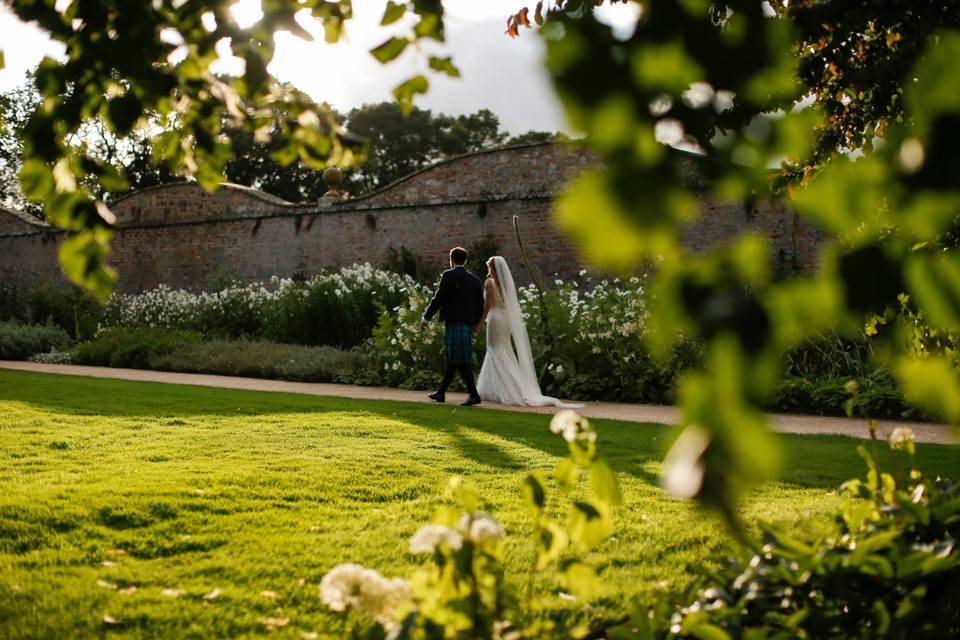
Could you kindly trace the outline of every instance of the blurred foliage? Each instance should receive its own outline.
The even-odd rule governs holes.
[[[409,552],[429,556],[429,561],[414,572],[408,581],[395,579],[386,585],[380,574],[353,563],[336,566],[325,575],[320,586],[321,599],[332,609],[346,616],[344,635],[356,638],[435,639],[496,638],[518,640],[548,637],[584,637],[590,630],[587,626],[549,616],[557,609],[547,598],[534,598],[534,581],[549,568],[555,569],[567,598],[591,599],[603,593],[603,583],[589,554],[614,534],[614,510],[624,504],[619,482],[608,462],[597,455],[598,433],[587,420],[569,409],[554,415],[549,428],[565,440],[570,454],[560,459],[550,474],[538,469],[525,477],[519,489],[531,517],[534,560],[524,576],[522,572],[507,573],[504,555],[517,545],[500,522],[480,507],[485,504],[480,492],[461,477],[451,478],[430,523],[420,528],[410,539]],[[356,617],[373,618],[378,625],[362,632],[352,625]],[[516,591],[523,577],[526,583],[523,596]],[[343,579],[344,575],[355,574],[359,579]]]
[[[891,318],[875,336],[875,361],[891,370],[909,398],[934,414],[956,423],[960,418],[960,389],[949,353],[917,353],[906,334],[914,329],[897,310],[904,294],[922,315],[927,329],[941,337],[957,329],[957,257],[940,243],[960,210],[956,145],[960,131],[960,94],[948,62],[960,56],[960,34],[936,29],[949,24],[950,12],[915,14],[902,3],[881,3],[907,23],[924,56],[899,51],[896,36],[881,38],[892,66],[905,64],[906,74],[848,74],[835,82],[863,83],[865,92],[878,82],[900,83],[895,92],[903,101],[858,122],[884,118],[883,143],[869,146],[839,140],[830,154],[823,152],[830,130],[857,129],[856,103],[843,124],[820,100],[799,101],[817,91],[815,81],[801,73],[805,60],[803,16],[821,7],[825,23],[807,28],[833,31],[836,42],[827,45],[858,53],[870,41],[864,60],[849,65],[881,65],[875,33],[857,28],[876,3],[800,3],[775,16],[760,3],[744,0],[711,5],[705,2],[659,0],[645,3],[634,33],[623,39],[574,1],[549,14],[539,32],[547,44],[547,66],[573,125],[586,134],[585,143],[605,159],[605,171],[578,176],[558,204],[559,221],[578,241],[587,260],[605,268],[626,270],[647,260],[657,264],[656,303],[651,309],[651,345],[655,353],[667,354],[680,329],[706,342],[704,372],[686,374],[679,384],[684,423],[709,435],[709,443],[688,462],[704,470],[694,496],[731,516],[739,492],[776,472],[777,447],[759,410],[779,385],[782,356],[808,339],[832,331],[851,338],[861,334],[875,316]],[[817,272],[777,280],[770,272],[771,248],[765,238],[743,235],[700,255],[691,255],[680,246],[679,226],[700,214],[700,200],[691,193],[689,169],[664,151],[663,142],[712,157],[707,193],[723,203],[769,193],[784,184],[798,214],[810,218],[826,232]],[[777,179],[769,168],[802,166],[818,153],[824,162],[818,170],[806,169],[797,183]],[[861,158],[835,152],[860,148]]]
[[[638,606],[627,622],[606,631],[606,637],[616,640],[770,638],[946,638],[960,635],[960,606],[954,594],[960,583],[960,553],[956,544],[960,531],[960,486],[950,480],[925,478],[913,467],[914,445],[911,434],[893,432],[890,445],[902,453],[896,468],[885,473],[865,447],[859,448],[868,465],[867,477],[846,482],[844,490],[851,499],[831,518],[807,518],[799,522],[764,524],[762,541],[750,556],[713,563],[674,606],[662,600],[651,606]]]
[[[546,67],[571,123],[603,161],[604,170],[578,175],[557,204],[558,221],[578,243],[586,262],[615,271],[654,261],[658,276],[649,332],[653,354],[667,354],[679,334],[705,341],[703,371],[684,375],[679,390],[684,422],[709,438],[706,446],[691,448],[687,468],[701,470],[693,495],[733,518],[739,494],[777,471],[778,447],[759,408],[778,386],[781,355],[812,335],[832,330],[850,336],[877,326],[877,359],[893,373],[910,400],[953,423],[960,423],[960,385],[950,352],[908,350],[910,325],[897,315],[884,325],[873,322],[907,297],[934,335],[953,334],[960,326],[960,261],[942,242],[955,229],[960,203],[960,93],[955,66],[960,56],[960,34],[952,30],[956,9],[931,2],[761,2],[757,0],[652,0],[644,3],[634,33],[625,36],[595,18],[596,0],[564,0],[510,17],[508,32],[537,23],[546,45]],[[328,42],[338,41],[351,14],[351,0],[278,0],[264,3],[262,20],[243,30],[235,23],[228,1],[125,3],[122,13],[112,1],[61,3],[13,0],[8,4],[21,19],[33,20],[68,48],[64,64],[47,58],[36,73],[43,101],[26,126],[21,184],[27,197],[43,202],[48,220],[73,232],[61,246],[61,261],[68,277],[105,297],[114,278],[103,262],[109,245],[111,213],[81,186],[92,180],[109,191],[124,183],[114,170],[64,143],[86,119],[99,114],[115,133],[127,133],[149,110],[176,124],[154,141],[155,155],[213,188],[231,154],[223,116],[253,133],[277,126],[288,144],[274,154],[283,163],[300,159],[312,166],[350,161],[331,114],[282,91],[267,73],[277,30],[308,37],[293,15],[305,10],[324,23]],[[757,197],[784,185],[797,213],[817,223],[826,232],[817,272],[784,279],[772,277],[769,242],[753,235],[737,237],[700,256],[682,250],[678,228],[699,215],[704,194],[720,202]],[[374,49],[375,57],[385,63],[414,48],[427,58],[428,73],[458,74],[452,62],[411,45],[445,39],[441,0],[388,4],[382,23],[411,26]],[[208,71],[218,42],[225,39],[247,66],[242,76],[217,80]],[[663,144],[689,148],[712,158],[710,183],[691,186],[688,169]],[[430,88],[426,75],[415,75],[394,90],[401,112],[410,113],[414,97]],[[773,166],[780,166],[797,181],[771,179]]]

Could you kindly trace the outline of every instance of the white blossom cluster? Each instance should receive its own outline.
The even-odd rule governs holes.
[[[467,513],[461,516],[453,528],[434,524],[429,524],[422,527],[410,538],[410,552],[414,554],[432,554],[445,550],[456,551],[462,548],[464,541],[468,540],[480,545],[494,544],[504,538],[505,532],[503,525],[486,512],[479,511],[471,513]]]
[[[505,537],[505,531],[503,525],[489,514],[481,511],[465,514],[458,520],[456,528],[465,537],[478,544],[496,543]]]
[[[645,278],[635,277],[624,280],[593,280],[586,271],[581,271],[578,279],[566,281],[557,278],[544,296],[555,334],[567,335],[586,352],[606,355],[627,366],[636,359],[646,327],[649,312]],[[402,384],[414,372],[429,371],[435,368],[435,354],[442,353],[441,328],[439,323],[431,323],[425,330],[420,328],[419,321],[431,297],[432,290],[422,286],[414,285],[407,288],[407,301],[391,310],[383,332],[375,337],[375,352],[382,362],[381,368],[387,384]],[[543,340],[540,317],[540,293],[534,284],[517,289],[518,299],[535,354]],[[549,371],[557,376],[562,375],[569,370],[559,363],[546,363]],[[482,329],[475,342],[482,340]]]
[[[398,612],[411,598],[408,581],[399,578],[387,579],[375,570],[356,564],[349,563],[336,566],[322,577],[319,589],[320,600],[332,610],[339,612],[352,609],[368,614],[388,632],[398,627]]]
[[[561,435],[566,441],[571,443],[578,440],[596,442],[596,433],[590,425],[588,420],[573,410],[569,409],[564,409],[555,414],[551,420],[550,427],[551,432]]]
[[[135,294],[115,294],[106,302],[103,326],[138,326],[158,328],[204,329],[206,325],[227,326],[239,316],[249,316],[254,323],[264,321],[263,315],[271,305],[294,293],[307,297],[318,294],[330,294],[340,301],[350,297],[378,298],[386,294],[402,294],[408,289],[417,287],[416,282],[408,276],[377,269],[366,263],[342,268],[336,271],[317,275],[300,284],[291,279],[274,277],[267,282],[231,285],[215,292],[193,292],[161,285],[154,289]]]
[[[891,432],[889,438],[889,444],[892,449],[912,452],[915,446],[915,435],[912,429],[908,427],[896,427]]]
[[[454,551],[461,549],[464,542],[459,532],[446,526],[429,524],[420,528],[410,539],[409,547],[411,554],[432,554],[444,548]]]

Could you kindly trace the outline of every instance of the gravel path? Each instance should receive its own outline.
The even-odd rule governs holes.
[[[0,361],[0,368],[45,373],[247,390],[293,393],[361,399],[430,403],[424,392],[378,387],[368,387],[336,384],[304,383],[237,377],[70,365],[52,365],[24,362]],[[863,438],[870,437],[865,420],[830,417],[772,414],[771,419],[774,427],[778,432],[800,434],[829,434]],[[672,424],[677,421],[678,410],[670,406],[589,402],[579,412],[588,417],[647,423]],[[878,423],[878,437],[886,438],[895,427],[906,426],[913,430],[918,442],[949,444],[960,444],[960,433],[944,425],[883,420]],[[555,409],[546,407],[517,407],[485,402],[481,406],[488,409],[534,413],[553,413]],[[452,410],[464,410],[456,405],[466,397],[462,394],[450,393],[446,398]]]

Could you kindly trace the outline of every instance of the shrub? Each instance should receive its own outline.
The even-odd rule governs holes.
[[[235,284],[215,292],[195,293],[163,286],[136,295],[116,294],[108,300],[102,321],[104,326],[150,327],[199,331],[209,337],[269,339],[278,342],[312,345],[327,345],[347,348],[359,345],[368,339],[382,309],[397,306],[406,296],[406,288],[417,286],[412,278],[375,269],[367,264],[343,268],[337,271],[318,275],[304,281],[274,278],[268,283]]]
[[[26,324],[50,324],[59,327],[76,340],[90,339],[95,334],[102,312],[102,305],[90,294],[75,287],[54,286],[47,284],[39,284],[30,289],[25,289],[10,285],[0,285],[0,320],[14,320]]]
[[[11,321],[0,322],[0,359],[13,360],[23,360],[40,353],[48,352],[54,349],[62,350],[67,348],[71,342],[69,337],[61,328],[50,325],[29,325]]]
[[[699,347],[691,340],[680,340],[668,363],[655,362],[645,345],[647,303],[644,279],[637,277],[624,282],[619,280],[595,282],[585,277],[582,291],[579,282],[554,281],[555,286],[544,294],[543,316],[536,289],[531,286],[521,288],[518,292],[542,389],[549,394],[569,398],[607,399],[625,401],[662,402],[672,399],[672,391],[678,372],[700,361]],[[373,355],[377,362],[375,373],[383,384],[411,388],[425,388],[434,385],[444,366],[442,327],[436,322],[421,330],[419,321],[432,293],[424,287],[410,287],[404,303],[384,311],[373,335]],[[479,362],[485,346],[485,331],[480,331],[473,342]]]
[[[71,351],[61,351],[54,348],[49,351],[50,352],[39,353],[29,357],[28,360],[32,362],[44,364],[73,364],[73,357]]]
[[[151,363],[152,368],[171,371],[281,379],[311,382],[349,382],[362,367],[364,358],[360,353],[340,350],[329,347],[311,347],[263,342],[235,341],[213,341],[197,344],[186,344],[169,353],[154,358]]]
[[[78,344],[74,350],[73,361],[78,364],[116,367],[150,369],[154,359],[172,352],[184,344],[200,342],[201,336],[196,332],[139,327],[108,328],[102,331],[92,340]]]
[[[843,488],[853,499],[831,518],[806,518],[800,522],[765,525],[763,545],[748,557],[722,562],[716,571],[707,571],[676,605],[639,606],[626,624],[607,630],[607,637],[620,639],[717,638],[884,638],[935,639],[960,637],[960,600],[956,596],[960,583],[960,484],[942,479],[924,479],[913,465],[913,440],[908,430],[895,430],[891,437],[891,446],[902,451],[910,461],[896,474],[884,473],[864,447],[859,448],[869,467],[866,479],[847,482]]]
[[[822,381],[814,384],[811,390],[811,404],[807,412],[820,414],[838,416],[845,415],[847,401],[850,399],[850,393],[842,382],[828,381]]]
[[[90,339],[95,335],[104,309],[99,301],[88,292],[75,287],[66,288],[42,284],[31,289],[29,300],[29,318],[32,322],[51,323],[61,328],[77,340]]]

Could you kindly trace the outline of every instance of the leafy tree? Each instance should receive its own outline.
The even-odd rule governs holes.
[[[511,145],[567,142],[571,140],[567,135],[561,132],[536,131],[532,130],[519,135],[513,136],[507,140],[506,144]]]
[[[21,189],[18,178],[19,171],[22,164],[23,144],[18,132],[25,124],[30,114],[38,105],[40,98],[28,76],[25,81],[13,89],[0,95],[0,205],[11,208],[28,211],[36,215],[40,215],[40,207],[26,199]]]
[[[830,2],[778,0],[770,3],[779,16],[787,20],[794,32],[797,74],[803,96],[822,110],[823,118],[816,126],[814,150],[806,160],[786,169],[788,177],[800,177],[842,152],[870,151],[875,140],[884,136],[887,128],[905,122],[905,88],[910,84],[914,68],[928,45],[928,40],[941,29],[960,27],[960,5],[926,0],[905,3],[892,0],[877,2]]]
[[[405,115],[396,103],[383,102],[354,109],[347,115],[346,125],[351,132],[366,140],[368,145],[366,158],[350,176],[349,187],[354,193],[378,188],[442,159],[501,144],[507,136],[501,132],[497,116],[485,108],[473,114],[457,116],[435,115],[430,111],[414,107]]]

